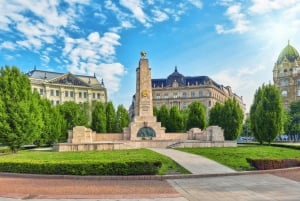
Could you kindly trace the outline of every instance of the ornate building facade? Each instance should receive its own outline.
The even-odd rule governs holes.
[[[274,67],[273,72],[273,78],[275,86],[279,88],[282,98],[284,107],[288,110],[290,103],[296,101],[300,100],[300,57],[298,52],[288,41],[288,45],[283,49],[279,55]]]
[[[199,101],[203,103],[206,107],[208,112],[217,102],[224,103],[227,99],[231,98],[231,99],[235,98],[240,105],[244,113],[246,108],[242,98],[234,93],[229,86],[224,86],[217,83],[207,76],[185,76],[179,73],[176,66],[174,72],[166,78],[160,79],[152,79],[152,86],[153,104],[158,108],[164,104],[169,108],[175,105],[180,109],[185,109],[191,103],[195,101]]]
[[[53,72],[38,70],[35,69],[27,73],[31,83],[31,87],[33,91],[37,91],[42,97],[49,99],[52,105],[57,105],[67,101],[73,101],[77,103],[82,103],[96,101],[107,102],[107,92],[105,87],[103,81],[101,83],[97,80],[96,76],[90,76],[76,75],[69,73],[61,73]]]

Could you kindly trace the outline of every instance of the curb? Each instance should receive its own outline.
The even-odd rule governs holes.
[[[266,170],[262,170],[248,171],[228,173],[203,174],[189,174],[167,175],[144,175],[122,176],[93,176],[89,175],[89,176],[66,175],[53,175],[35,174],[13,173],[0,172],[0,177],[9,177],[26,178],[49,179],[62,179],[85,180],[163,180],[182,179],[203,178],[214,177],[233,176],[246,175],[267,174],[278,173],[278,172],[282,173],[290,171],[300,171],[300,167],[294,167],[290,168],[278,169]]]

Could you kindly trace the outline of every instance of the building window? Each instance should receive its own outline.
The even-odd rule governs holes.
[[[288,80],[281,80],[280,82],[280,86],[288,86],[289,83]]]
[[[51,105],[54,105],[54,101],[52,99],[51,101]]]
[[[68,97],[69,94],[68,91],[65,91],[65,97]]]
[[[201,91],[199,91],[199,97],[203,97],[203,92]]]
[[[183,92],[182,95],[183,98],[186,98],[187,97],[187,93],[185,92]]]
[[[185,109],[187,108],[187,103],[185,102],[182,103],[182,108]]]
[[[59,105],[59,100],[57,100],[56,103],[56,105]]]
[[[300,86],[300,79],[297,80],[297,85]]]
[[[282,96],[287,96],[287,91],[285,90],[284,89],[281,93]],[[299,89],[298,91],[298,97],[299,95]]]
[[[97,98],[96,97],[94,92],[93,95],[93,99]]]
[[[40,89],[40,95],[43,95],[44,94],[44,90],[42,89]]]
[[[50,95],[53,96],[54,96],[54,90],[52,88],[50,91]]]
[[[177,93],[173,93],[173,98],[178,98],[178,94]]]
[[[87,98],[87,92],[84,92],[84,98]]]
[[[56,96],[59,96],[60,92],[59,94],[59,90],[56,90]]]
[[[208,105],[208,107],[211,107],[211,100],[209,100]]]
[[[297,94],[297,96],[300,96],[300,89],[298,89]]]
[[[160,99],[160,93],[157,93],[156,95],[156,99]]]
[[[82,92],[79,92],[79,98],[82,98]]]
[[[97,99],[100,99],[101,96],[100,93],[97,93]]]
[[[164,99],[165,97],[167,99],[168,97],[168,93],[165,93],[164,95]]]
[[[70,91],[70,97],[74,97],[74,92],[72,91]]]
[[[191,97],[195,97],[195,92],[192,91],[191,93]]]

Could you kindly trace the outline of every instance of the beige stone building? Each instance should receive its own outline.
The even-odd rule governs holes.
[[[243,111],[247,108],[243,102],[243,98],[235,94],[232,90],[230,86],[224,86],[217,83],[207,76],[185,76],[179,73],[176,66],[174,72],[166,78],[160,79],[152,79],[152,85],[153,105],[157,106],[158,108],[164,104],[169,108],[174,105],[178,106],[179,109],[185,109],[191,103],[195,101],[199,101],[203,103],[206,107],[208,109],[207,112],[218,102],[223,103],[230,98],[235,98],[240,105]]]
[[[49,99],[52,105],[57,105],[67,101],[73,101],[77,103],[82,103],[96,101],[107,102],[107,92],[102,79],[101,83],[97,80],[96,76],[92,76],[76,75],[69,73],[61,73],[45,71],[35,69],[27,73],[31,83],[31,87],[33,91],[37,91],[42,97]]]
[[[274,83],[279,89],[282,97],[283,103],[285,108],[288,109],[291,102],[297,101],[300,100],[300,59],[298,51],[292,46],[291,46],[288,41],[288,45],[283,49],[279,55],[274,67],[273,72],[273,77]]]

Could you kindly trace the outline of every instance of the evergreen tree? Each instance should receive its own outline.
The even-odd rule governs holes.
[[[293,139],[294,137],[294,140],[297,139],[297,136],[300,135],[300,101],[295,101],[297,102],[292,102],[290,105],[289,111],[286,116],[287,116],[288,122],[287,120],[286,128],[285,130],[288,135]]]
[[[1,68],[0,73],[0,96],[1,100],[2,114],[0,115],[3,120],[1,124],[4,128],[0,128],[0,142],[4,145],[9,146],[12,151],[15,152],[22,146],[26,144],[32,144],[36,140],[38,132],[35,132],[36,128],[38,131],[40,124],[40,119],[34,119],[40,116],[36,114],[31,114],[34,112],[38,112],[35,106],[31,103],[32,95],[30,84],[28,77],[20,72],[17,67],[10,67],[6,66],[5,68]]]
[[[270,144],[283,130],[283,118],[284,120],[283,107],[282,102],[280,94],[278,90],[274,85],[269,84],[267,85],[263,85],[262,88],[259,88],[255,95],[253,103],[250,110],[250,115],[251,129],[256,139],[261,143],[266,142]]]
[[[153,108],[153,115],[157,117],[158,115],[159,110],[155,105]]]
[[[76,126],[84,126],[89,127],[88,124],[88,114],[84,105],[75,103],[76,102],[70,101],[68,101],[58,106],[60,112],[64,118],[66,122],[67,128],[69,130]]]
[[[240,134],[242,129],[243,121],[244,115],[243,117],[243,112],[238,103],[235,99],[230,99],[226,100],[222,109],[222,116],[223,118],[221,123],[220,121],[220,125],[224,130],[224,138],[227,140],[236,140],[236,139],[239,135]]]
[[[184,125],[183,118],[180,112],[179,111],[177,106],[172,106],[169,113],[168,125],[167,126],[169,132],[182,132],[184,128]]]
[[[198,127],[196,128],[204,129],[206,126],[206,116],[205,107],[202,103],[195,101],[196,102],[192,102],[188,107],[189,111],[188,112],[187,129],[188,130],[192,128]]]
[[[161,126],[166,128],[167,133],[168,131],[167,127],[169,116],[169,111],[167,107],[165,106],[167,105],[162,105],[159,110],[157,117],[157,121],[160,122],[161,122]]]
[[[106,113],[105,104],[101,102],[96,102],[94,106],[94,108],[92,112],[92,122],[91,126],[92,130],[96,131],[98,133],[106,133],[106,124],[107,122],[106,117]]]
[[[112,102],[111,101],[106,104],[106,129],[108,133],[112,133],[116,132],[115,121],[116,118],[114,117],[116,116],[114,107]]]
[[[220,126],[223,118],[223,112],[222,114],[223,105],[221,103],[217,102],[211,109],[209,115],[209,125],[216,125]]]
[[[180,109],[181,116],[182,114],[183,122],[183,130],[184,132],[187,131],[187,127],[188,113],[188,109],[182,109],[181,111]]]
[[[119,133],[123,132],[123,128],[128,127],[130,120],[128,111],[127,111],[123,105],[119,105],[117,109],[116,118],[116,132]]]

